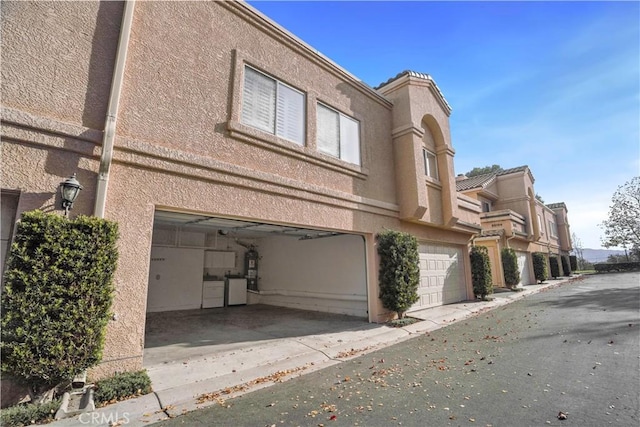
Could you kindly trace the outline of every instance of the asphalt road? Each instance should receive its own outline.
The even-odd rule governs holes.
[[[640,272],[596,275],[546,290],[513,303],[378,351],[263,389],[157,424],[161,426],[185,425],[190,426],[412,426],[640,426]],[[557,418],[564,413],[567,419]]]

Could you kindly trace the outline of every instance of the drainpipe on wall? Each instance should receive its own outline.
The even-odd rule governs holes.
[[[94,215],[100,218],[104,217],[110,166],[112,161],[116,129],[117,115],[124,74],[127,53],[135,3],[135,0],[125,0],[123,15],[116,55],[116,58],[111,87],[103,137],[102,150],[97,184],[95,205],[94,210]]]
[[[517,236],[513,232],[511,236],[506,238],[506,247],[509,248],[510,248],[509,241]]]

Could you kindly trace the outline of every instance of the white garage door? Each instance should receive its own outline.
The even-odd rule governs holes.
[[[531,284],[529,263],[528,261],[529,255],[525,252],[520,252],[516,251],[518,267],[520,274],[520,281],[518,285],[526,285]]]
[[[421,244],[419,248],[420,270],[420,282],[418,290],[419,300],[411,307],[410,311],[422,309],[460,301],[467,299],[466,285],[464,279],[464,265],[462,255],[462,249],[452,246],[429,244]]]

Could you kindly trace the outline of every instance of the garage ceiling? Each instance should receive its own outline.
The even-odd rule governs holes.
[[[154,218],[154,226],[174,227],[178,227],[184,230],[194,231],[209,232],[217,231],[222,235],[227,235],[231,237],[256,238],[261,238],[278,235],[296,237],[302,240],[329,237],[345,234],[340,232],[317,230],[291,226],[278,225],[259,222],[238,220],[231,219],[165,211],[156,211]]]

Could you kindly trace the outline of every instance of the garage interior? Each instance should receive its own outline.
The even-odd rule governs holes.
[[[321,319],[331,317],[362,326],[368,319],[365,241],[363,236],[327,230],[318,230],[285,225],[157,210],[155,214],[149,273],[145,338],[145,364],[169,357],[179,347],[197,357],[198,347],[229,344],[243,336],[250,340],[255,339],[247,330],[262,328],[283,328],[281,320],[294,325],[306,322],[305,330],[314,332],[326,329]],[[245,328],[245,335],[238,335],[236,328]]]

